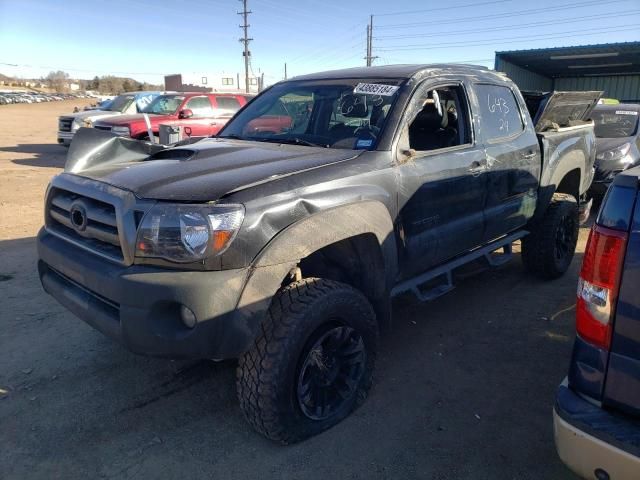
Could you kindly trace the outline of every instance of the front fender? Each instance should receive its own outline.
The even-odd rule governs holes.
[[[357,203],[340,206],[314,214],[299,221],[283,230],[263,249],[255,260],[254,265],[259,268],[265,266],[298,261],[323,247],[344,239],[367,233],[374,233],[382,249],[385,262],[385,268],[395,274],[397,267],[395,240],[393,233],[393,223],[387,209],[382,203],[375,201],[366,201]]]
[[[279,233],[263,249],[253,262],[250,273],[237,305],[237,314],[241,323],[252,333],[245,337],[253,342],[259,331],[259,326],[274,296],[280,288],[288,273],[297,266],[301,259],[326,246],[342,240],[364,234],[373,234],[378,241],[383,261],[382,269],[372,264],[372,275],[379,275],[383,291],[380,296],[387,296],[397,272],[398,264],[393,225],[389,212],[382,203],[375,201],[365,201],[337,207],[320,212],[296,222]],[[389,300],[382,298],[380,304],[384,304]],[[250,341],[245,347],[250,347]]]

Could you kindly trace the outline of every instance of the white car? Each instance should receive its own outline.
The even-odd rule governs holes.
[[[70,145],[72,139],[78,129],[82,127],[93,127],[93,123],[98,119],[125,114],[134,114],[138,113],[152,101],[156,97],[164,92],[148,92],[131,92],[117,96],[104,108],[84,111],[66,115],[59,117],[58,126],[58,143],[65,146]]]

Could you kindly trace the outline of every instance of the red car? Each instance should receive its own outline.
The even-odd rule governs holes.
[[[184,127],[185,136],[209,136],[217,134],[230,118],[252,98],[250,96],[231,94],[211,94],[199,93],[183,93],[167,94],[158,96],[142,111],[148,115],[153,133],[157,137],[160,123]],[[94,122],[94,128],[110,131],[118,135],[139,139],[149,139],[147,126],[143,114],[134,114],[114,117]]]

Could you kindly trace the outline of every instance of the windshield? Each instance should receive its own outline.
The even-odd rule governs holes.
[[[110,110],[110,105],[112,104],[112,100],[105,100],[101,102],[100,101],[97,105],[97,108],[104,110]]]
[[[168,95],[162,95],[157,97],[146,107],[141,111],[144,113],[166,115],[174,114],[181,104],[184,99],[184,96]]]
[[[278,84],[256,98],[233,119],[226,126],[218,136],[224,138],[237,138],[250,140],[345,149],[374,149],[387,120],[388,114],[397,97],[401,80],[353,79],[291,81]]]
[[[121,95],[116,97],[115,97],[107,107],[106,110],[110,111],[114,111],[124,113],[129,107],[134,100],[135,97],[132,95]]]
[[[626,110],[621,107],[620,109],[594,110],[591,116],[595,123],[595,135],[599,138],[620,138],[633,136],[636,132],[638,124],[638,111],[630,110]]]

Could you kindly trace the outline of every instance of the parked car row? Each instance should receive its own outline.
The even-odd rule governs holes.
[[[140,113],[157,97],[163,94],[163,92],[151,91],[142,91],[138,92],[129,92],[118,96],[109,100],[104,100],[95,107],[88,107],[84,111],[60,116],[58,122],[58,133],[57,137],[58,143],[67,146],[69,145],[76,131],[82,127],[93,127],[96,120],[120,115],[128,115]]]
[[[2,92],[0,95],[0,105],[23,103],[39,103],[81,98],[92,98],[90,95],[78,93],[71,94],[61,93],[22,92]]]
[[[58,143],[68,146],[77,130],[82,127],[91,127],[105,131],[109,131],[119,136],[143,140],[151,140],[156,141],[159,136],[160,125],[167,125],[175,127],[182,127],[185,137],[205,137],[217,134],[232,116],[251,99],[252,95],[243,94],[188,92],[130,92],[117,97],[107,104],[91,110],[80,112],[59,117]],[[292,117],[285,109],[281,108],[252,125],[253,131],[260,131],[278,133],[292,124]]]

